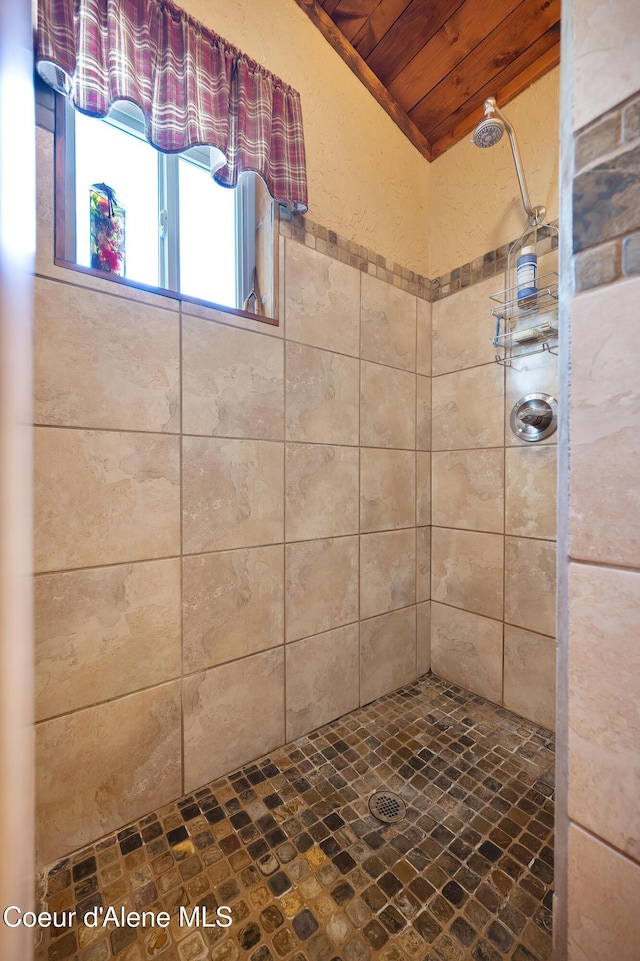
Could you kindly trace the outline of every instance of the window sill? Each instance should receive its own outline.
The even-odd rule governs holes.
[[[135,289],[177,301],[213,309],[239,317],[273,326],[279,326],[279,319],[257,314],[187,295],[181,292],[171,290],[146,284],[103,271],[80,265],[55,257],[53,262],[57,266],[113,283],[122,287]]]

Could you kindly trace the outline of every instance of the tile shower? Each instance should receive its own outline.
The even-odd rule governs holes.
[[[472,813],[507,791],[466,841],[479,859],[496,830],[502,855],[516,840],[496,823],[513,806],[532,819],[545,812],[531,856],[505,874],[519,884],[538,850],[552,850],[551,741],[545,729],[553,728],[554,640],[555,439],[527,450],[509,435],[504,412],[527,390],[556,390],[554,362],[545,356],[517,374],[492,362],[487,295],[497,286],[495,275],[431,302],[429,282],[308,222],[307,231],[285,222],[280,240],[280,328],[269,327],[209,309],[114,286],[52,265],[53,136],[43,126],[37,130],[39,209],[35,367],[38,864],[49,867],[49,895],[75,904],[109,885],[136,904],[136,879],[155,877],[159,856],[186,882],[216,887],[206,858],[221,850],[230,873],[250,866],[221,844],[249,804],[268,804],[251,768],[226,781],[238,766],[266,756],[260,771],[274,762],[286,802],[298,795],[310,827],[320,818],[292,777],[342,778],[342,763],[325,772],[314,741],[344,742],[378,712],[390,712],[378,749],[381,764],[397,752],[404,765],[387,764],[381,772],[401,789],[422,749],[441,758],[432,768],[450,783],[431,794],[423,771],[424,805],[433,805],[412,834],[382,833],[383,843],[406,855],[416,880],[426,853],[410,855],[433,831],[443,796],[464,789]],[[434,923],[441,957],[513,958],[547,957],[551,872],[548,853],[527,909],[539,922],[528,943],[517,924],[496,935],[499,906],[449,903],[442,893],[459,869],[442,839],[435,839],[446,857],[430,882],[437,905],[418,948],[397,905],[376,923],[380,939],[360,939],[352,957],[422,957]],[[443,703],[465,703],[465,717],[500,732],[481,755],[475,784],[454,785],[470,768],[451,769],[454,750]],[[202,857],[204,880],[186,878],[172,845],[134,857],[124,841],[160,822],[166,835],[182,826],[199,851],[195,822],[213,838]],[[42,959],[142,959],[142,942],[81,943],[74,933],[40,946]],[[327,827],[345,852],[358,842],[348,823],[366,820],[362,796],[349,787],[340,799],[354,810]],[[398,720],[400,708],[413,704],[420,734],[409,748]],[[291,888],[297,886],[276,849],[297,837],[273,814],[285,836],[270,844]],[[287,912],[293,947],[275,956],[305,958],[298,928]],[[383,889],[366,910],[381,917],[393,895]],[[352,891],[360,895],[376,876],[359,867]],[[175,941],[165,961],[201,957]],[[495,781],[485,753],[517,784]],[[459,686],[414,681],[430,670]],[[209,796],[223,812],[218,828],[207,814]],[[272,957],[256,940],[255,961]],[[256,797],[235,790],[245,777]],[[190,804],[200,806],[193,819],[183,817]],[[249,891],[241,903],[257,911]],[[83,874],[92,857],[100,869]],[[377,855],[360,847],[363,862]],[[510,900],[499,887],[500,909]],[[529,720],[513,718],[491,701]]]
[[[51,265],[51,224],[40,222],[35,359],[37,741],[39,864],[46,864],[70,851],[411,680],[428,670],[430,369],[429,337],[421,337],[418,357],[415,332],[429,323],[429,301],[291,239],[280,239],[281,292],[286,321],[277,328],[158,296],[126,290]],[[40,211],[51,212],[53,136],[38,128]]]
[[[79,918],[66,928],[40,933],[35,960],[134,961],[159,957],[166,961],[228,961],[246,957],[254,961],[370,961],[373,957],[385,961],[539,961],[550,956],[553,861],[553,736],[542,728],[432,675],[369,704],[149,814],[55,864],[39,878],[39,893],[51,911],[76,911]],[[365,798],[379,787],[396,789],[406,804],[406,817],[394,824],[382,824],[370,815]],[[129,927],[101,917],[109,908],[138,914]],[[206,910],[209,926],[190,928],[187,922],[196,907]],[[215,925],[216,911],[222,905],[229,907],[234,923],[228,928]],[[162,924],[144,927],[139,922],[143,911],[150,911]]]
[[[555,723],[555,572],[557,432],[537,444],[526,444],[513,436],[508,416],[517,399],[533,391],[558,395],[558,358],[546,351],[524,357],[503,368],[494,362],[491,341],[490,295],[504,287],[499,258],[508,252],[503,248],[488,265],[490,276],[432,303],[433,341],[432,389],[433,407],[432,465],[432,563],[431,652],[433,671],[551,729]],[[540,274],[557,270],[557,254],[547,237],[548,250],[540,259]]]

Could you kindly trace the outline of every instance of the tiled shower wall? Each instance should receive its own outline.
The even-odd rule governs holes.
[[[567,290],[566,394],[569,398],[568,455],[560,490],[563,525],[559,570],[564,586],[559,612],[563,684],[560,692],[562,752],[568,759],[560,784],[564,799],[558,824],[561,910],[557,941],[558,961],[596,961],[601,958],[636,961],[640,943],[640,804],[640,713],[637,706],[640,687],[640,456],[637,423],[640,359],[639,313],[640,283],[640,24],[636,0],[621,0],[613,6],[598,0],[574,0],[563,7],[563,35],[573,36],[573,61],[563,89],[566,145],[563,178],[566,202],[573,217],[572,238],[566,236]],[[589,25],[607,25],[604,32]],[[567,283],[574,274],[575,289]]]
[[[281,326],[273,327],[103,281],[53,265],[53,135],[40,127],[38,135],[38,230],[35,361],[36,686],[39,864],[46,863],[200,785],[428,671],[430,412],[430,303],[378,277],[376,265],[351,266],[293,239],[280,238]]]
[[[433,671],[550,729],[555,725],[555,651],[556,469],[557,433],[536,444],[521,441],[510,431],[509,416],[515,401],[532,391],[558,395],[558,358],[548,352],[533,354],[506,368],[495,363],[490,295],[505,287],[504,272],[499,273],[433,302],[432,431],[432,558],[431,653]],[[557,251],[551,250],[539,259],[540,274],[557,269]],[[494,273],[493,254],[487,268]]]
[[[43,864],[252,758],[402,684],[429,669],[430,623],[436,672],[549,728],[554,722],[555,435],[542,445],[526,446],[510,435],[506,416],[517,397],[534,389],[557,393],[557,360],[546,353],[507,371],[493,362],[489,297],[505,276],[494,253],[435,282],[433,306],[425,279],[306,220],[283,223],[280,244],[280,327],[273,327],[97,279],[53,265],[53,144],[50,110],[40,102],[36,370],[36,582],[39,859]],[[431,459],[431,311],[433,315],[433,463]],[[432,476],[434,567],[430,573]]]

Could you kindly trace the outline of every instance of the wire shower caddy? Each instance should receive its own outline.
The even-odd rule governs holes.
[[[514,361],[541,352],[557,354],[558,320],[558,272],[548,272],[538,277],[536,295],[524,301],[518,299],[518,287],[515,267],[517,259],[523,247],[533,246],[539,258],[557,248],[558,228],[549,224],[532,226],[527,224],[521,235],[509,248],[505,273],[506,288],[489,296],[497,304],[490,310],[496,323],[492,344],[496,348],[495,361],[502,366],[512,366]]]

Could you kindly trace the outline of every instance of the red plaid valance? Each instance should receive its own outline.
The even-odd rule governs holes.
[[[128,100],[138,105],[147,117],[147,140],[163,153],[180,152],[196,145],[211,145],[223,152],[226,162],[213,173],[217,182],[234,187],[242,171],[254,171],[263,178],[273,198],[301,212],[307,209],[306,165],[300,98],[296,91],[168,0],[38,0],[36,65],[41,76],[58,91],[66,94],[77,109],[92,116],[104,117],[116,100]]]

